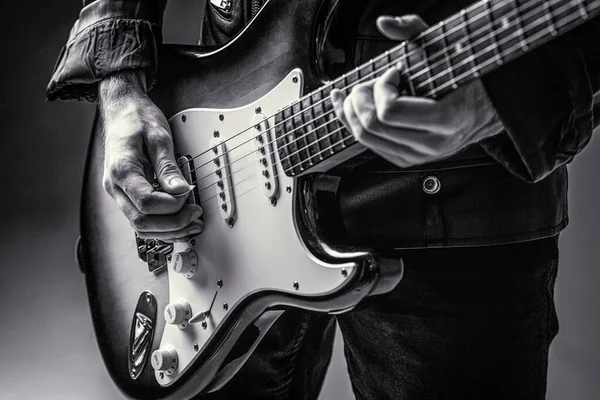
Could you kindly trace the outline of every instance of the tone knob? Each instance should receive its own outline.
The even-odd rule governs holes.
[[[177,353],[174,347],[168,346],[169,347],[162,348],[153,352],[151,358],[151,364],[154,370],[158,371],[163,372],[169,375],[173,373],[177,367],[178,359]]]
[[[198,264],[198,260],[196,252],[190,248],[183,251],[178,252],[173,255],[172,264],[172,268],[174,272],[179,273],[184,275],[188,278],[191,278],[195,273],[197,269]]]
[[[188,302],[184,300],[180,300],[179,302],[175,303],[168,304],[165,308],[164,312],[164,316],[167,323],[174,325],[179,325],[180,328],[185,328],[188,324],[188,322],[191,317],[191,308]]]

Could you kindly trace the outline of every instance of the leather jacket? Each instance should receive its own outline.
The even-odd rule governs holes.
[[[600,24],[597,18],[481,78],[504,126],[505,132],[477,144],[444,161],[408,169],[401,169],[370,153],[321,177],[322,203],[331,231],[326,233],[346,243],[387,248],[489,245],[531,240],[555,235],[567,225],[567,164],[586,146],[599,122],[600,88]],[[166,0],[87,0],[60,56],[47,90],[48,99],[96,100],[98,82],[105,76],[123,69],[146,69],[149,87],[155,83],[157,56],[161,41],[161,22]],[[468,5],[470,1],[414,0],[372,0],[359,5],[342,0],[332,29],[333,41],[343,41],[351,51],[350,58],[354,64],[363,63],[396,43],[384,39],[377,31],[374,20],[381,14],[399,15],[409,13],[419,14],[431,24]],[[258,11],[264,0],[232,0],[231,11],[226,11],[208,2],[201,34],[201,44],[218,46],[230,40]]]

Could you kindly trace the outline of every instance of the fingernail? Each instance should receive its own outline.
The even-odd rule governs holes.
[[[403,64],[402,61],[398,61],[400,62],[396,63],[395,67],[397,68],[395,69],[401,70],[403,68]]]
[[[190,229],[190,234],[196,235],[194,234],[200,234],[202,232],[202,228],[198,227],[194,227]]]
[[[172,186],[181,186],[188,185],[188,183],[183,179],[179,177],[175,177],[169,180],[169,185]]]
[[[194,211],[192,213],[192,219],[194,220],[198,218],[202,215],[203,211],[202,208],[196,208],[198,209],[194,209]]]
[[[181,193],[177,194],[172,194],[172,196],[177,198],[179,197],[183,197],[188,195],[195,187],[195,185],[189,185],[188,190],[185,191]]]

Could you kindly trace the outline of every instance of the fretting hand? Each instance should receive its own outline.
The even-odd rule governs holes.
[[[402,64],[390,68],[379,78],[363,83],[357,84],[346,97],[341,90],[334,89],[331,93],[331,99],[337,116],[352,132],[357,141],[397,166],[404,168],[440,160],[455,154],[470,145],[500,132],[502,125],[490,101],[480,80],[476,80],[458,89],[439,100],[434,100],[429,98],[405,96],[399,90]],[[428,27],[418,16],[391,17],[383,16],[378,19],[377,24],[382,34],[393,40],[409,40]]]
[[[184,204],[190,187],[183,177],[174,158],[173,144],[169,125],[164,115],[145,93],[145,78],[139,73],[130,71],[117,74],[102,81],[100,85],[100,104],[105,130],[105,160],[103,182],[104,188],[114,199],[140,237],[158,239],[166,241],[186,240],[202,231],[204,227],[203,222],[198,219],[202,213],[201,206]],[[163,191],[156,191],[152,185],[154,173]]]

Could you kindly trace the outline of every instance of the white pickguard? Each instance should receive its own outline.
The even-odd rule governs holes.
[[[196,237],[194,249],[198,255],[198,272],[190,279],[173,271],[169,263],[169,276],[170,302],[174,303],[185,300],[191,305],[192,315],[208,309],[218,288],[218,293],[205,330],[200,323],[191,324],[184,329],[167,324],[161,340],[161,348],[172,346],[177,350],[178,362],[176,370],[170,375],[156,372],[156,378],[163,387],[172,384],[201,352],[206,342],[227,312],[231,312],[242,298],[253,292],[269,289],[305,295],[315,295],[329,292],[341,286],[354,272],[354,264],[350,262],[330,268],[313,257],[306,251],[296,233],[292,207],[294,179],[286,176],[281,169],[279,158],[275,150],[276,169],[278,184],[277,205],[273,206],[264,189],[264,178],[257,167],[258,157],[253,139],[256,131],[252,128],[232,139],[237,134],[253,126],[259,106],[261,115],[268,117],[269,128],[274,126],[274,114],[300,97],[303,85],[302,72],[295,69],[276,87],[261,99],[244,107],[232,109],[187,109],[170,118],[176,149],[182,155],[194,156],[210,149],[215,130],[219,132],[219,139],[226,143],[235,203],[234,226],[230,227],[219,211],[219,202],[213,185],[205,191],[201,189],[216,182],[213,163],[214,153],[209,151],[194,160],[206,226],[204,232]],[[176,243],[174,252],[184,251],[190,244]],[[222,288],[217,287],[217,280],[223,280]],[[275,131],[271,129],[271,140],[275,139]],[[342,274],[339,268],[345,268],[348,274]]]

